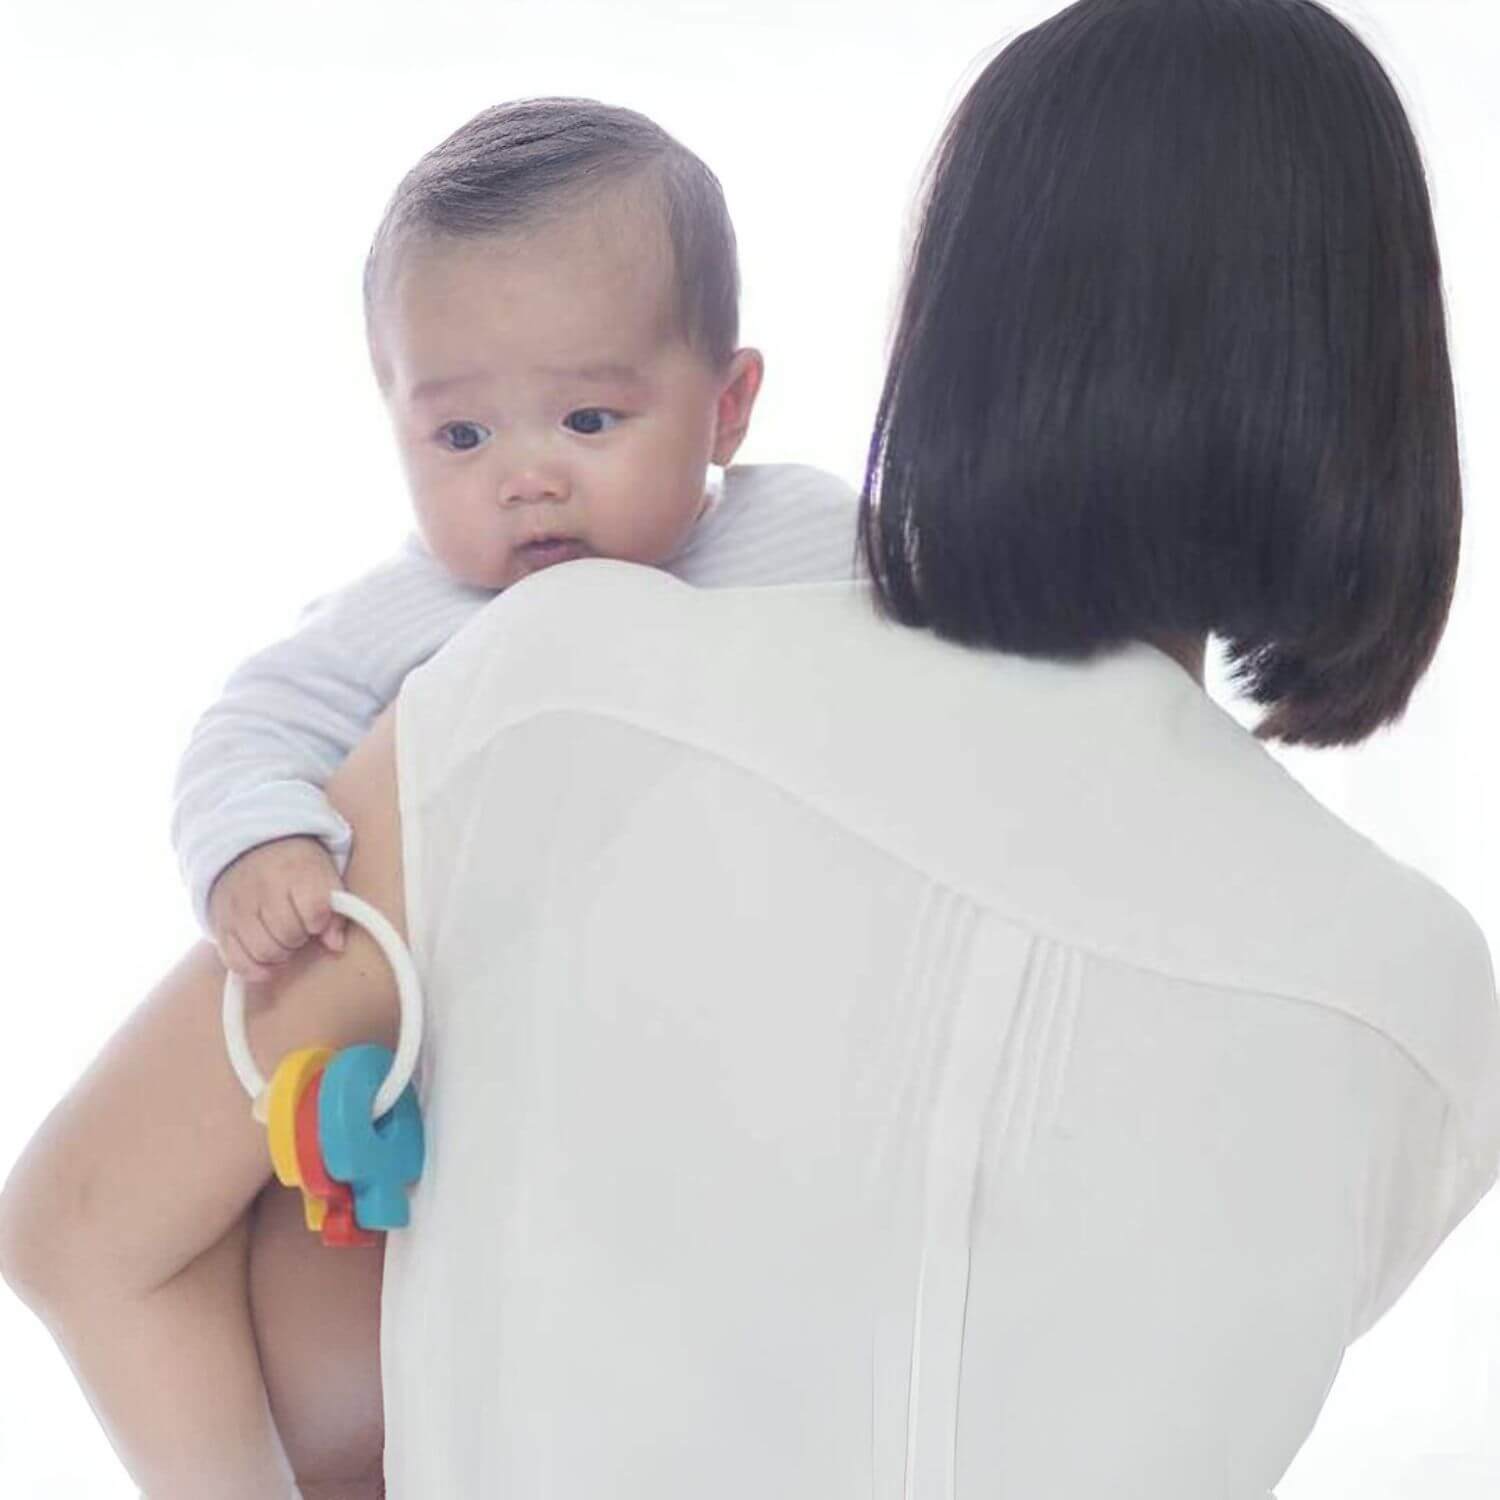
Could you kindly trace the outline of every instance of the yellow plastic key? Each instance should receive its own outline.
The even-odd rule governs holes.
[[[328,1209],[327,1200],[318,1196],[303,1186],[300,1190],[303,1198],[305,1227],[311,1232],[318,1233],[323,1229]]]
[[[302,1181],[296,1149],[296,1112],[303,1092],[318,1072],[325,1068],[334,1053],[331,1048],[316,1047],[297,1050],[288,1054],[277,1068],[265,1092],[268,1141],[273,1168],[279,1181],[289,1187],[299,1187],[303,1192],[305,1224],[310,1231],[321,1231],[326,1214],[326,1201],[309,1191]]]

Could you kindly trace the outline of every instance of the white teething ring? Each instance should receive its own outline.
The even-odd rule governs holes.
[[[398,1043],[391,1068],[373,1101],[372,1118],[378,1119],[393,1107],[412,1078],[421,1044],[423,1027],[423,999],[415,964],[396,930],[376,908],[343,890],[332,893],[330,906],[365,929],[382,950],[396,977],[401,1015]],[[222,1011],[223,1027],[230,1060],[237,1075],[252,1100],[258,1100],[268,1085],[256,1065],[248,1043],[244,1018],[245,983],[239,975],[230,972],[225,982]]]

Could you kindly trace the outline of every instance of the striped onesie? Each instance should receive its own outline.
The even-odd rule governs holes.
[[[249,658],[231,674],[220,697],[198,720],[177,771],[173,793],[172,840],[199,926],[206,933],[209,890],[220,873],[249,848],[297,834],[320,839],[344,875],[351,850],[351,829],[323,794],[322,787],[399,691],[407,674],[431,657],[497,593],[456,582],[413,533],[398,554],[348,585],[309,604],[292,634]],[[740,465],[726,469],[721,494],[663,570],[694,586],[723,587],[832,581],[854,577],[856,500],[851,488],[831,474],[803,465]]]

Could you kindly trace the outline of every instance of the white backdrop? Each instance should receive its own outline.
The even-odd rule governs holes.
[[[742,0],[259,0],[255,5],[179,0],[5,0],[0,6],[0,159],[7,221],[0,298],[5,546],[0,552],[0,625],[10,646],[4,715],[6,1043],[0,1050],[0,1173],[129,1009],[196,935],[167,840],[171,771],[192,723],[235,661],[289,628],[300,605],[385,557],[407,528],[401,482],[365,361],[358,290],[362,255],[388,192],[415,157],[483,106],[510,96],[576,92],[643,109],[703,156],[722,178],[739,234],[744,279],[743,338],[766,351],[769,378],[743,459],[812,461],[857,482],[880,376],[910,195],[945,115],[994,46],[1059,6],[972,0]],[[1460,597],[1441,657],[1403,724],[1357,752],[1282,753],[1287,766],[1344,816],[1455,892],[1500,948],[1499,830],[1490,776],[1500,754],[1488,642],[1497,638],[1500,547],[1490,501],[1500,476],[1494,428],[1497,226],[1490,183],[1500,143],[1493,93],[1500,46],[1491,0],[1335,0],[1395,74],[1427,153],[1445,261],[1470,505]],[[1500,1194],[1457,1230],[1402,1302],[1347,1358],[1323,1418],[1281,1487],[1280,1500],[1457,1500],[1496,1494],[1500,1473]],[[0,1495],[75,1500],[133,1494],[55,1346],[0,1286]]]

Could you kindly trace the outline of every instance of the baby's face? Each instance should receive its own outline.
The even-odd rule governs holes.
[[[374,350],[422,532],[431,550],[453,575],[470,585],[499,590],[540,567],[579,556],[603,556],[650,564],[666,561],[680,548],[705,506],[705,474],[710,461],[726,462],[738,440],[722,442],[719,404],[727,377],[672,332],[670,264],[663,231],[627,218],[582,214],[525,235],[407,246],[375,317]]]

